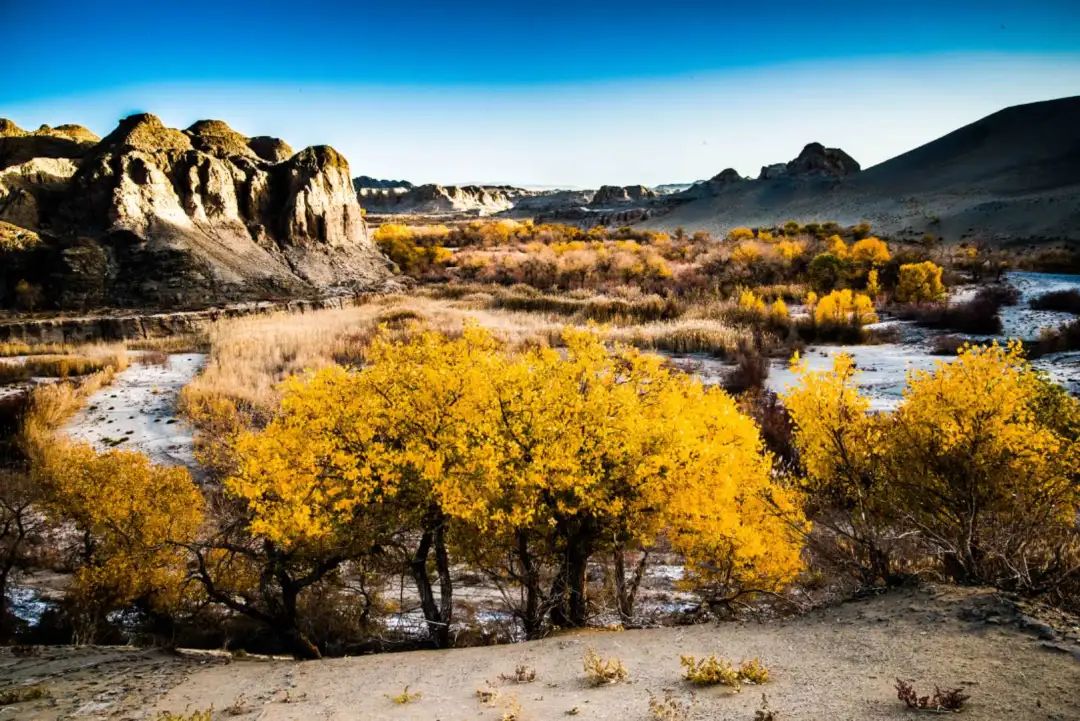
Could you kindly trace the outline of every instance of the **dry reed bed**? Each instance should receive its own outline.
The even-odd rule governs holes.
[[[484,327],[510,346],[532,343],[560,346],[562,332],[568,325],[583,326],[589,323],[553,313],[521,312],[489,307],[486,296],[473,294],[454,300],[422,296],[409,297],[397,295],[377,296],[366,304],[344,309],[321,310],[300,314],[282,313],[225,320],[213,324],[206,332],[211,351],[205,370],[181,394],[182,409],[198,423],[199,409],[225,398],[256,417],[266,417],[279,403],[278,384],[290,375],[335,364],[362,364],[366,346],[382,324],[400,328],[413,321],[448,334],[458,334],[468,322]],[[605,328],[610,339],[645,349],[683,353],[698,352],[730,357],[749,334],[718,319],[684,318]]]
[[[127,352],[122,344],[100,344],[81,346],[64,346],[62,354],[51,353],[58,348],[51,344],[46,346],[25,346],[27,352],[18,357],[10,355],[0,360],[0,384],[15,383],[37,377],[52,378],[68,378],[87,375],[99,372],[107,368],[118,370],[126,367],[128,363]]]

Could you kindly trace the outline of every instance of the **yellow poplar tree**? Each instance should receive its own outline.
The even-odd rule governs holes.
[[[174,608],[181,599],[186,572],[187,554],[183,547],[194,539],[203,518],[203,496],[185,468],[156,466],[142,453],[118,450],[99,453],[86,444],[55,444],[34,450],[33,476],[45,489],[46,506],[53,516],[72,524],[79,536],[80,565],[75,572],[69,593],[83,617],[82,640],[90,641],[106,612],[137,603],[157,612]]]

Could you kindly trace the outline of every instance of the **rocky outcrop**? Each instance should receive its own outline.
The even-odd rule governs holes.
[[[77,166],[73,160],[66,158],[40,157],[0,170],[0,217],[6,221],[30,229],[37,228],[41,225],[43,216],[47,215],[63,195],[69,181],[75,174]]]
[[[408,189],[396,188],[383,189],[375,188],[360,188],[359,193],[360,201],[369,212],[380,213],[434,215],[467,215],[484,216],[510,210],[518,198],[528,195],[528,191],[509,186],[445,186],[433,184],[427,184]]]
[[[605,207],[638,203],[657,198],[657,192],[640,185],[630,186],[621,186],[603,185],[594,195],[590,203],[592,207]]]
[[[77,159],[82,157],[100,138],[84,127],[76,125],[63,125],[52,128],[43,124],[37,131],[27,132],[8,119],[0,118],[0,169],[4,169],[40,158],[58,158]]]
[[[824,147],[821,143],[813,142],[806,145],[796,158],[785,164],[775,164],[762,167],[758,180],[767,180],[785,176],[796,177],[840,178],[860,172],[860,164],[841,149]]]
[[[415,187],[410,181],[403,180],[379,179],[364,175],[353,178],[353,184],[358,193],[362,189],[388,189],[395,188],[410,189]]]
[[[682,199],[689,199],[713,196],[732,186],[749,181],[732,168],[727,168],[708,180],[696,183],[681,193],[676,194]]]
[[[112,133],[66,165],[43,166],[39,159],[0,173],[0,218],[45,233],[56,239],[47,278],[65,305],[125,304],[129,303],[192,304],[255,296],[312,293],[373,287],[390,277],[388,265],[371,241],[352,187],[347,161],[330,147],[320,146],[293,153],[285,142],[270,138],[247,138],[220,121],[200,121],[183,131],[166,127],[154,115],[144,114],[125,118]]]

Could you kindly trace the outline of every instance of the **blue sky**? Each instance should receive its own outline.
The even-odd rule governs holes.
[[[742,2],[487,2],[264,2],[247,4],[189,1],[82,3],[0,0],[7,61],[0,68],[0,113],[25,126],[79,121],[104,134],[126,113],[150,110],[180,128],[204,116],[223,119],[244,133],[280,135],[296,146],[326,142],[345,152],[355,173],[444,182],[480,181],[589,186],[604,182],[672,182],[706,177],[729,165],[753,175],[761,164],[789,159],[809,140],[841,145],[868,166],[1007,105],[1080,93],[1080,2]]]

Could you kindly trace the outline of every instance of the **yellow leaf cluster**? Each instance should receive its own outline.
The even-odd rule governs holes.
[[[871,298],[867,295],[860,293],[856,293],[849,289],[842,289],[833,291],[819,299],[814,307],[814,318],[816,323],[820,325],[862,325],[878,321]]]
[[[920,302],[941,300],[945,294],[945,289],[942,279],[942,268],[931,261],[926,261],[919,263],[908,263],[900,266],[897,286],[895,295],[897,300],[901,302]]]

